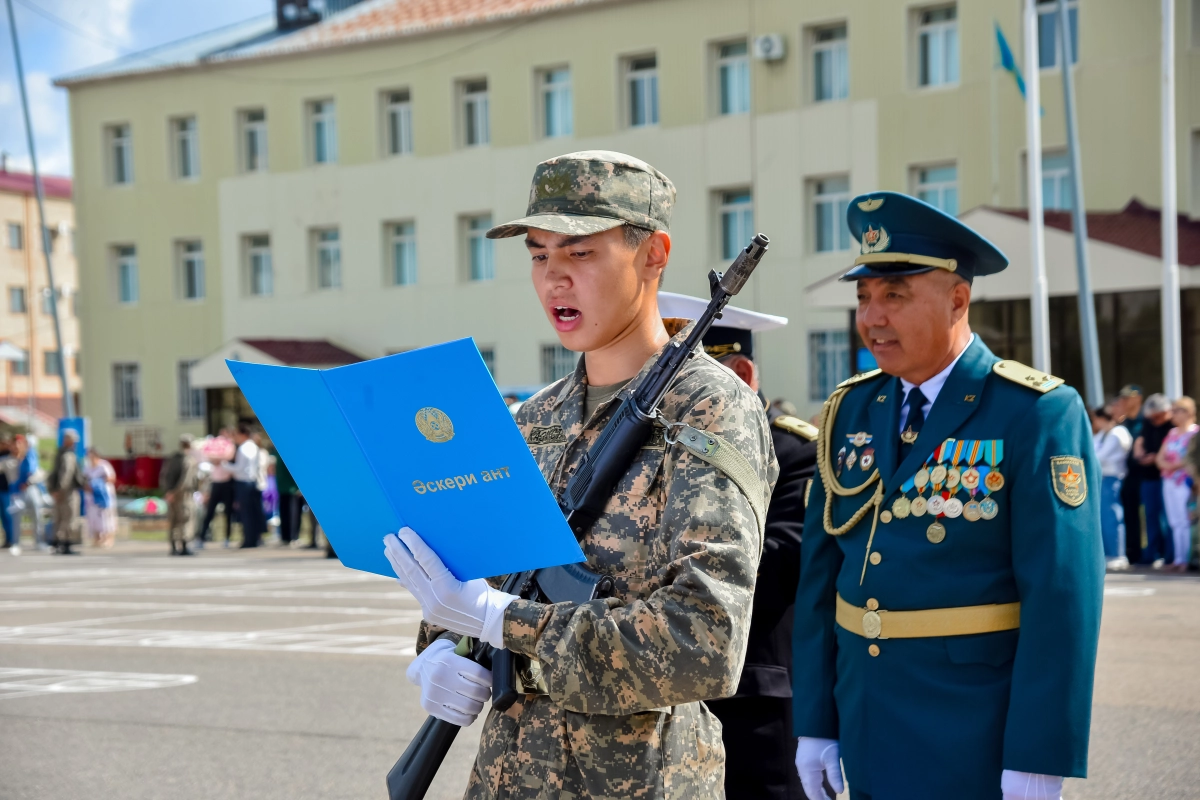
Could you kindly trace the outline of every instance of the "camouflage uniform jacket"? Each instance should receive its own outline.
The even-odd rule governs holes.
[[[504,640],[510,651],[540,660],[550,695],[525,695],[505,712],[489,711],[466,797],[512,800],[543,798],[675,798],[720,797],[723,785],[724,756],[720,723],[700,701],[734,694],[745,657],[756,571],[762,548],[760,529],[749,501],[725,474],[676,445],[667,445],[658,429],[621,479],[603,514],[581,541],[589,567],[616,580],[614,597],[578,605],[515,600],[505,613]],[[757,397],[729,371],[701,352],[689,362],[661,404],[663,416],[721,436],[744,455],[767,486],[773,486],[778,471],[765,414]],[[551,489],[559,496],[617,406],[621,396],[597,408],[590,420],[582,420],[587,378],[582,358],[574,373],[541,391],[522,406],[516,419]],[[425,629],[420,641],[427,642],[437,631]]]

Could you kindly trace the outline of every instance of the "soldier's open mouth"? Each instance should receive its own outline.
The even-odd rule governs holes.
[[[572,322],[578,319],[580,315],[579,310],[573,308],[559,306],[555,308],[555,315],[557,319],[562,322]]]

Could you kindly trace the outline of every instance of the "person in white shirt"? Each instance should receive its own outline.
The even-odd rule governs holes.
[[[239,423],[234,439],[237,448],[233,462],[225,462],[225,466],[230,472],[234,483],[235,501],[238,517],[242,525],[243,537],[241,548],[253,548],[259,545],[261,535],[265,530],[260,492],[257,487],[259,468],[259,448],[252,438],[250,426],[246,423]]]
[[[1124,508],[1121,501],[1121,485],[1126,476],[1128,455],[1133,445],[1133,439],[1126,427],[1117,424],[1110,408],[1106,406],[1092,410],[1090,414],[1096,455],[1101,468],[1101,520],[1103,545],[1107,568],[1111,570],[1128,570],[1129,562],[1125,554],[1125,539]]]

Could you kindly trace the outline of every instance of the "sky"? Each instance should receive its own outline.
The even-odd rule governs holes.
[[[40,170],[45,174],[71,175],[69,116],[66,90],[52,86],[53,79],[112,59],[271,12],[275,0],[12,0],[25,74]],[[8,18],[0,1],[0,152],[8,153],[8,170],[27,172],[30,166]]]

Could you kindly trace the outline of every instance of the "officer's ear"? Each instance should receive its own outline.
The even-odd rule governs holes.
[[[654,231],[641,246],[645,251],[642,269],[647,273],[646,277],[651,278],[655,281],[656,285],[661,286],[663,276],[669,260],[672,245],[670,235],[664,231]]]
[[[949,291],[953,319],[955,323],[967,315],[971,298],[972,287],[971,282],[961,276],[950,273],[946,274],[950,282]]]

